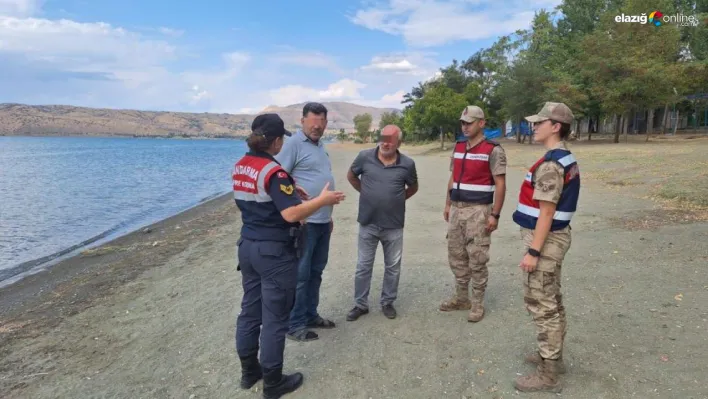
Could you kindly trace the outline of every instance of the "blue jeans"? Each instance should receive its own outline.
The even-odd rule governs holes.
[[[293,333],[305,329],[309,323],[314,322],[319,316],[317,309],[319,302],[319,293],[322,280],[322,275],[328,260],[331,232],[330,223],[307,223],[305,243],[299,262],[295,302],[290,315],[290,325],[289,332]]]

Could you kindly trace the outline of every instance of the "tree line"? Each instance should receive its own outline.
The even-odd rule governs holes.
[[[374,142],[378,140],[381,130],[388,125],[396,125],[403,129],[403,118],[402,114],[395,112],[383,112],[379,121],[378,128],[373,129],[373,119],[372,115],[368,113],[360,114],[354,116],[353,121],[355,128],[355,137],[353,138],[355,143]],[[340,141],[348,141],[351,137],[345,133],[344,129],[341,129],[337,136]]]
[[[467,104],[479,105],[485,112],[488,127],[506,129],[506,120],[518,126],[524,116],[536,113],[546,101],[565,102],[577,117],[572,129],[577,132],[615,133],[614,141],[619,142],[620,132],[626,134],[631,124],[633,131],[647,132],[647,140],[656,125],[664,131],[677,120],[676,115],[691,115],[694,126],[707,124],[708,94],[708,0],[656,0],[651,9],[644,0],[566,0],[552,11],[542,10],[536,12],[529,29],[501,37],[489,47],[479,50],[463,61],[454,60],[432,79],[420,83],[404,96],[405,108],[401,114],[386,114],[381,126],[392,122],[402,128],[408,142],[449,138],[459,131],[459,114]],[[357,115],[354,121],[363,138],[370,131],[371,116]],[[644,124],[635,123],[639,114]],[[646,22],[622,22],[629,20]]]

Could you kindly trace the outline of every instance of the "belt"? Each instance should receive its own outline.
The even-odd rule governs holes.
[[[284,244],[288,244],[293,245],[296,251],[296,258],[301,259],[304,246],[306,234],[306,226],[302,224],[297,227],[291,227],[289,230],[289,235],[291,239],[288,241],[283,241]],[[249,240],[249,238],[240,237],[237,242],[237,247],[241,245],[244,240]],[[241,270],[240,263],[237,266],[237,271]]]
[[[451,205],[459,208],[474,207],[491,207],[494,205],[492,204],[476,203],[472,202],[456,201],[451,201]]]

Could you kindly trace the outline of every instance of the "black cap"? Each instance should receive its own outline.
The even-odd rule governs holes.
[[[267,137],[280,137],[284,135],[291,136],[291,132],[285,129],[284,122],[279,115],[272,113],[267,113],[256,116],[253,121],[251,126],[253,134],[261,134]]]

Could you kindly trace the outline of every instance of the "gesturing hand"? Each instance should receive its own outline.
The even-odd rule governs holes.
[[[345,199],[345,194],[340,191],[332,191],[328,190],[329,186],[329,182],[325,184],[325,185],[319,196],[323,200],[326,205],[333,205],[338,204]]]

